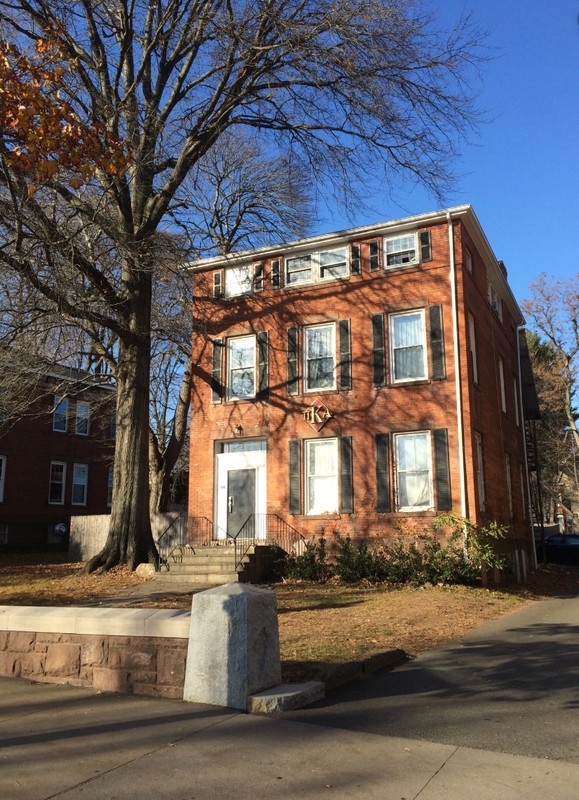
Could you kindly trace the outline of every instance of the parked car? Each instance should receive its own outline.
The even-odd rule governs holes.
[[[551,563],[579,565],[579,535],[573,534],[554,534],[545,538],[546,561]],[[543,547],[541,541],[536,541],[537,558],[540,563],[543,559]]]

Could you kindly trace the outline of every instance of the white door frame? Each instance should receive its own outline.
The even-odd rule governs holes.
[[[255,508],[256,514],[265,514],[267,507],[266,480],[266,451],[261,450],[217,454],[215,461],[215,488],[214,539],[223,540],[227,538],[227,510],[228,472],[233,470],[246,469],[255,469],[256,473],[255,488],[256,486]],[[256,529],[256,538],[265,539],[265,524],[257,524]]]

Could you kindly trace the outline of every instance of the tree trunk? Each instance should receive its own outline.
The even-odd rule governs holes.
[[[146,293],[141,295],[141,304],[134,316],[134,325],[141,333],[119,343],[117,383],[115,459],[114,466],[113,499],[108,537],[103,550],[90,560],[86,566],[86,571],[91,572],[100,569],[105,571],[116,565],[125,565],[132,569],[144,562],[158,564],[158,553],[152,536],[149,512],[149,465],[148,458],[150,345],[149,336],[141,325],[147,312]]]

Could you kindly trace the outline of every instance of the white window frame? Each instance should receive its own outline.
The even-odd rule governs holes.
[[[67,466],[66,462],[58,461],[50,461],[49,487],[48,502],[51,505],[64,505],[65,501],[66,476]],[[60,482],[53,481],[53,467],[62,467],[62,478]],[[51,496],[52,492],[51,491],[53,485],[60,485],[60,499],[52,499]]]
[[[285,287],[299,286],[347,278],[350,274],[350,260],[351,256],[348,245],[286,256],[284,260]],[[298,266],[291,272],[294,261]]]
[[[253,264],[247,264],[229,267],[225,269],[224,282],[225,282],[224,293],[225,298],[231,298],[241,296],[249,295],[253,293],[255,270],[255,265]]]
[[[503,318],[502,309],[502,303],[500,298],[494,287],[490,281],[488,283],[488,300],[491,307],[493,311],[497,316],[502,323]]]
[[[473,258],[471,250],[467,247],[465,247],[465,264],[467,271],[471,274],[473,274]]]
[[[53,404],[54,409],[53,414],[53,418],[52,431],[66,433],[68,428],[68,398],[56,395],[55,394]]]
[[[384,238],[384,266],[386,270],[402,268],[419,264],[419,253],[417,232],[407,232],[393,236]]]
[[[5,480],[7,460],[7,457],[3,455],[0,455],[0,502],[4,502]]]
[[[484,458],[483,443],[481,434],[476,431],[474,435],[475,441],[475,473],[478,498],[478,509],[482,512],[486,511],[486,494],[485,487],[484,464]]]
[[[499,356],[498,361],[499,385],[500,395],[501,409],[503,413],[507,412],[506,392],[505,381],[505,375],[504,362],[503,358]]]
[[[434,494],[433,471],[432,446],[431,435],[431,431],[413,431],[411,432],[397,433],[393,435],[394,441],[395,488],[396,504],[396,511],[401,512],[422,512],[434,510]],[[403,505],[401,499],[401,478],[403,474],[427,474],[428,476],[428,503],[417,506]],[[400,442],[410,437],[422,437],[425,443],[427,462],[427,468],[401,469]]]
[[[84,463],[73,463],[71,495],[71,505],[78,506],[87,506],[88,484],[88,464]],[[80,487],[82,491],[81,499],[75,499],[75,492],[77,487]]]
[[[413,310],[393,313],[389,315],[389,338],[390,360],[390,376],[392,384],[399,384],[413,382],[427,379],[428,375],[428,366],[425,309],[415,309]],[[405,348],[401,345],[397,345],[395,333],[395,319],[407,316],[418,316],[421,321],[421,340],[420,345],[412,345],[412,347],[420,346],[422,350],[422,373],[408,377],[396,377],[396,352]]]
[[[305,440],[304,456],[305,464],[304,474],[305,478],[305,515],[318,516],[326,514],[337,514],[339,510],[339,463],[338,438],[325,438]],[[332,447],[334,451],[333,455],[334,471],[320,474],[312,473],[312,453],[316,447],[325,448]],[[312,483],[317,480],[323,481],[326,489],[322,492],[312,491],[313,487]],[[319,504],[319,497],[323,498],[323,506]],[[314,505],[317,499],[319,505]]]
[[[312,325],[304,326],[303,331],[303,376],[304,392],[307,393],[329,391],[335,390],[337,385],[336,378],[336,324],[332,322],[330,323],[323,323]],[[325,329],[331,329],[331,353],[317,358],[332,358],[333,365],[332,368],[333,378],[331,386],[310,386],[308,371],[309,360],[315,360],[308,358],[308,338],[310,333],[316,330]]]
[[[474,316],[469,311],[468,316],[469,340],[469,349],[471,357],[473,380],[474,384],[478,384],[479,375],[478,374],[477,346],[476,339],[476,328]]]
[[[288,256],[284,259],[284,286],[289,287],[298,286],[313,283],[315,278],[314,269],[313,253],[301,253]],[[298,267],[290,272],[290,268],[293,262],[299,263]],[[303,276],[295,278],[292,276],[300,276],[303,272]]]
[[[76,435],[87,436],[90,434],[90,402],[81,400],[78,400],[76,404],[75,431]]]
[[[109,465],[107,473],[107,499],[106,503],[107,507],[111,507],[112,505],[113,492],[114,472],[114,465]]]
[[[243,336],[231,337],[227,339],[227,371],[226,394],[228,400],[239,401],[255,399],[257,388],[257,351],[256,336],[252,334]],[[253,361],[252,365],[247,364],[239,367],[233,366],[233,357],[235,346],[244,342],[252,342]],[[244,372],[251,373],[253,377],[253,393],[236,394],[233,389],[233,377],[236,372]]]

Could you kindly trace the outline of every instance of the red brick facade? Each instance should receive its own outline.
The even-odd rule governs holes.
[[[76,384],[67,396],[61,380],[47,376],[44,386],[38,388],[38,395],[29,406],[26,416],[16,421],[0,439],[0,550],[43,550],[53,547],[66,547],[72,514],[107,514],[110,510],[109,472],[114,456],[114,431],[113,426],[114,392],[107,389],[87,389]],[[64,398],[56,417],[51,411],[56,396]]]
[[[355,537],[385,537],[423,530],[440,511],[453,510],[475,523],[502,522],[510,531],[504,546],[517,570],[530,543],[523,427],[519,393],[518,327],[524,322],[506,281],[506,270],[497,262],[470,206],[440,212],[203,262],[195,268],[195,314],[200,326],[192,344],[196,364],[192,403],[189,513],[192,520],[211,519],[214,539],[237,533],[230,526],[232,496],[240,492],[252,495],[239,512],[276,515],[308,538],[335,531]],[[252,455],[243,455],[243,447],[256,448]]]

